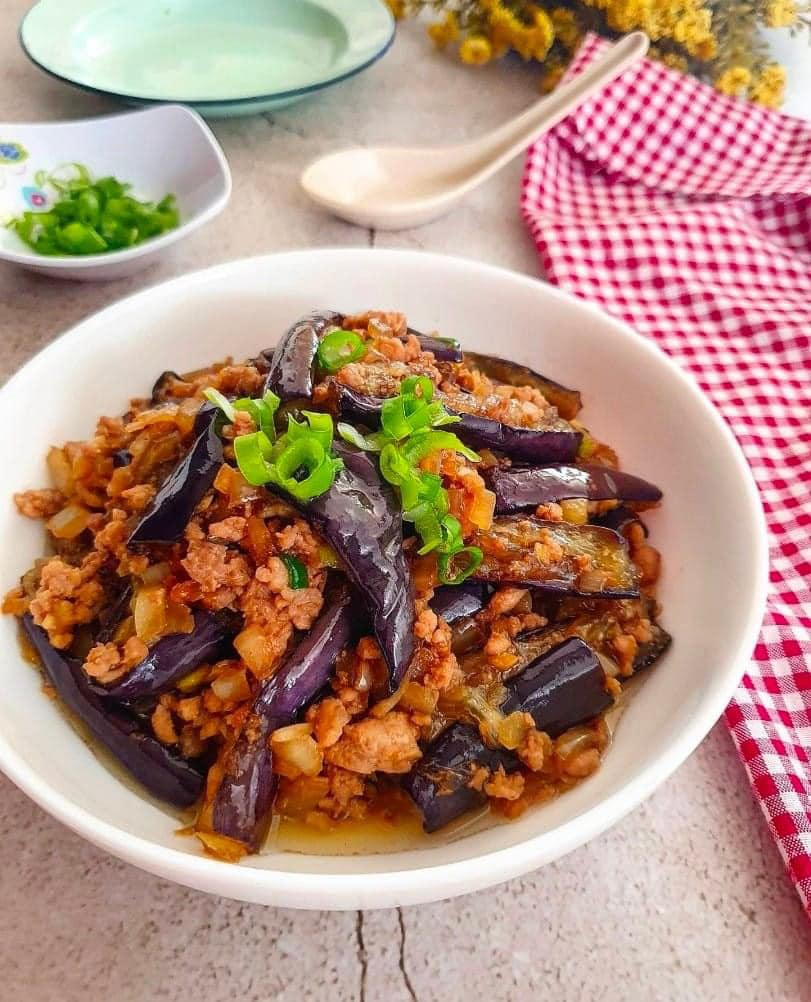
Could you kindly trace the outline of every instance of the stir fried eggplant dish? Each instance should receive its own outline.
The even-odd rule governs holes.
[[[240,365],[229,360],[183,375],[164,371],[147,399],[133,399],[123,417],[100,417],[93,438],[52,446],[47,457],[52,486],[15,495],[20,514],[45,520],[49,549],[5,598],[3,611],[19,617],[25,651],[41,668],[47,692],[151,795],[194,814],[190,828],[209,853],[231,862],[260,849],[276,818],[325,832],[369,818],[392,823],[417,817],[428,834],[488,810],[509,819],[559,794],[596,770],[610,741],[606,712],[622,700],[625,682],[660,657],[671,639],[657,622],[656,585],[660,562],[640,513],[660,503],[660,489],[618,469],[617,455],[579,422],[580,394],[522,365],[462,350],[455,340],[414,332],[400,313],[315,311],[296,322],[273,348]]]

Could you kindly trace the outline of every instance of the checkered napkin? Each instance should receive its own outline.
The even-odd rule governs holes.
[[[811,125],[721,95],[693,79],[646,60],[578,110],[529,150],[520,201],[548,280],[622,318],[652,340],[693,375],[735,432],[757,480],[770,532],[771,586],[763,629],[750,665],[725,716],[756,796],[804,904],[811,917],[811,387]],[[607,43],[589,35],[567,73],[581,71]]]

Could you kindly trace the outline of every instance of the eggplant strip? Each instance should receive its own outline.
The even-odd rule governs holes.
[[[295,322],[287,331],[273,350],[268,349],[263,355],[270,356],[270,368],[265,380],[264,390],[273,392],[284,402],[312,397],[314,372],[319,341],[328,328],[341,326],[343,317],[331,310],[317,310],[306,315]]]
[[[128,545],[151,543],[172,543],[180,540],[195,509],[212,485],[223,462],[223,444],[219,434],[221,413],[210,404],[204,404],[197,416],[194,429],[197,436],[188,453],[181,459],[162,485],[146,509],[129,538]]]
[[[463,355],[459,342],[452,338],[448,338],[423,334],[415,329],[408,327],[407,333],[416,337],[419,342],[422,351],[433,353],[437,361],[457,363],[462,361]]]
[[[523,365],[497,357],[469,351],[464,351],[464,362],[477,369],[493,380],[516,387],[531,386],[539,390],[546,400],[553,404],[562,418],[569,420],[576,417],[582,406],[581,396],[579,392],[568,388]]]
[[[147,696],[156,695],[171,688],[183,677],[204,662],[217,660],[230,652],[230,633],[226,628],[222,619],[202,610],[194,612],[194,630],[188,634],[174,634],[163,637],[155,643],[144,660],[137,664],[124,676],[106,689],[106,695],[115,701],[126,702]]]
[[[534,463],[571,461],[575,458],[583,435],[559,419],[554,419],[545,426],[538,428],[514,427],[485,416],[457,409],[437,391],[435,399],[444,403],[448,412],[461,419],[450,428],[471,448],[490,448],[517,460]],[[336,383],[335,388],[337,408],[341,417],[375,428],[379,426],[383,399],[370,396]]]
[[[267,831],[278,782],[272,768],[272,754],[269,741],[273,731],[292,722],[328,682],[338,656],[352,640],[351,593],[346,585],[340,585],[328,597],[325,608],[312,628],[277,671],[263,682],[239,737],[227,756],[224,775],[213,800],[212,831],[241,842],[252,852],[258,849]]]
[[[394,491],[383,482],[375,462],[366,454],[337,441],[333,445],[333,451],[345,464],[328,491],[313,499],[299,504],[299,508],[318,532],[326,538],[339,557],[344,570],[363,598],[384,659],[388,667],[390,692],[394,691],[403,679],[412,657],[414,648],[414,607],[413,586],[403,547],[402,513]]]
[[[203,777],[189,762],[142,730],[135,718],[124,710],[107,706],[88,679],[78,662],[52,647],[44,630],[35,624],[29,613],[22,617],[23,629],[36,650],[45,674],[65,707],[81,720],[97,741],[136,779],[153,795],[164,801],[180,807],[188,807],[198,799],[203,790]]]
[[[638,573],[629,556],[626,541],[616,533],[602,527],[541,520],[530,516],[514,515],[495,518],[488,532],[477,531],[469,541],[483,550],[483,561],[472,577],[478,580],[535,587],[544,591],[591,597],[634,598],[639,596]]]
[[[611,705],[612,699],[606,689],[606,677],[600,662],[592,650],[580,638],[570,638],[535,659],[505,683],[506,696],[501,708],[505,715],[517,711],[530,713],[537,728],[555,738],[570,728],[596,717]],[[521,765],[516,755],[503,749],[492,749],[486,745],[475,728],[466,724],[456,723],[446,730],[430,745],[404,781],[404,787],[422,814],[424,830],[430,834],[474,807],[485,804],[486,794],[468,785],[477,769],[483,766],[492,772],[502,766],[506,772],[514,771]]]
[[[585,498],[591,501],[616,499],[624,501],[657,503],[663,495],[659,488],[640,478],[607,467],[592,465],[576,466],[558,464],[526,469],[492,469],[488,482],[496,497],[495,513],[499,515],[534,509],[540,505],[576,498]]]
[[[649,534],[649,529],[636,512],[624,506],[619,506],[599,515],[591,518],[590,522],[595,525],[603,526],[616,532],[623,536],[627,535],[626,530],[632,523],[638,523],[642,528],[646,538]]]

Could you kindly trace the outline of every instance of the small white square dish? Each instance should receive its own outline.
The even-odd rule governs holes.
[[[181,105],[166,105],[122,114],[64,122],[22,123],[0,123],[0,259],[52,277],[79,280],[107,280],[127,276],[144,268],[180,240],[219,214],[225,208],[231,193],[231,175],[225,156],[210,129],[195,112]],[[64,165],[83,164],[94,178],[111,175],[132,185],[131,193],[138,199],[157,202],[170,192],[176,199],[180,217],[179,226],[128,248],[78,256],[45,256],[35,252],[6,224],[25,212],[47,211],[56,196],[52,187],[37,182]]]

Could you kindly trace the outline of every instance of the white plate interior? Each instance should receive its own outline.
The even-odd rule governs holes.
[[[94,842],[158,874],[208,890],[274,904],[310,907],[373,907],[424,901],[485,886],[552,860],[615,822],[665,779],[704,736],[729,699],[754,644],[765,598],[766,555],[762,517],[749,473],[730,433],[696,388],[654,348],[620,324],[539,282],[466,261],[419,253],[330,250],[287,254],[238,262],[178,279],[126,300],[84,322],[32,361],[0,394],[0,466],[4,499],[14,490],[45,484],[44,454],[49,443],[90,435],[97,414],[120,413],[130,395],[144,395],[161,369],[192,369],[229,354],[240,358],[268,346],[301,313],[321,305],[351,312],[374,306],[406,311],[413,326],[458,337],[466,347],[503,354],[584,391],[584,422],[619,451],[623,467],[659,484],[665,492],[665,505],[648,519],[654,543],[663,553],[663,623],[676,635],[673,648],[640,685],[620,721],[614,743],[599,773],[564,796],[508,825],[499,825],[450,843],[439,837],[430,848],[384,855],[343,857],[266,853],[236,868],[202,857],[195,841],[174,836],[175,819],[125,786],[99,763],[40,690],[37,675],[18,655],[14,621],[0,619],[3,658],[0,667],[0,766],[39,803]],[[8,588],[42,550],[41,527],[18,516],[7,499],[0,506],[0,587]],[[31,399],[47,400],[47,406],[30,408]]]

